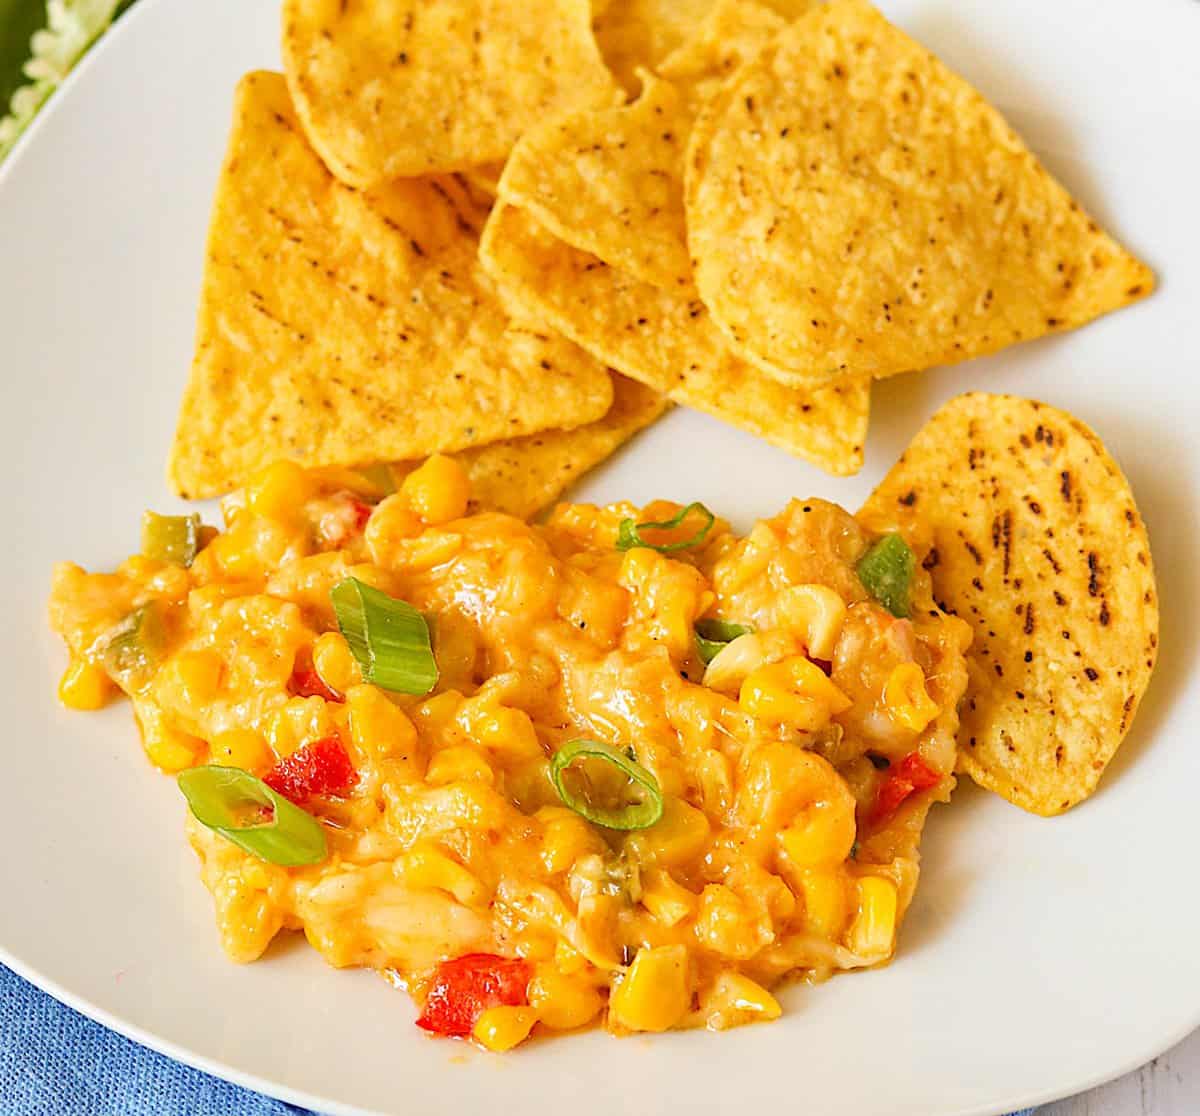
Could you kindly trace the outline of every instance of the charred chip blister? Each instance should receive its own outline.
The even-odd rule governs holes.
[[[960,769],[1015,804],[1041,815],[1059,814],[1089,796],[1131,726],[1154,666],[1158,640],[1158,597],[1146,529],[1123,473],[1094,433],[1079,420],[1046,404],[1008,396],[972,392],[948,402],[925,426],[858,514],[865,524],[881,531],[895,526],[921,543],[938,604],[970,623],[975,636],[969,655],[971,677],[960,729]]]

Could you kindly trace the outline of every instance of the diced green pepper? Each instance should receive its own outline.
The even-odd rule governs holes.
[[[104,668],[111,678],[128,693],[133,693],[142,688],[162,659],[166,641],[166,633],[161,605],[156,601],[150,601],[130,613],[113,631],[102,655]]]
[[[160,515],[152,511],[145,511],[142,521],[141,548],[143,556],[189,568],[198,553],[201,522],[199,515],[169,516]]]
[[[856,570],[859,579],[866,590],[895,617],[905,618],[909,616],[911,584],[915,568],[915,556],[901,535],[893,533],[883,536],[871,546],[859,561]]]

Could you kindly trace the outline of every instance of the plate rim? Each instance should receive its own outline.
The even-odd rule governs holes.
[[[207,1056],[128,1020],[77,993],[15,955],[0,940],[0,961],[20,978],[86,1018],[154,1052],[222,1080],[275,1099],[332,1116],[389,1116],[385,1110],[370,1108],[288,1086],[282,1082]],[[93,43],[26,128],[0,165],[0,205],[6,188],[32,147],[41,144],[48,122],[73,109],[79,87],[103,60],[120,48],[132,28],[158,8],[184,0],[142,0],[124,13]],[[1068,1098],[1121,1078],[1164,1053],[1200,1029],[1200,997],[1196,998],[1191,1013],[1165,1037],[1149,1041],[1111,1067],[1079,1078],[1069,1086],[1014,1093],[1013,1099],[969,1105],[952,1110],[946,1116],[992,1116]]]

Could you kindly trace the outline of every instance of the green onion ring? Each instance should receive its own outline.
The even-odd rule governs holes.
[[[620,520],[616,549],[626,551],[639,547],[649,548],[661,553],[668,553],[692,548],[701,544],[707,536],[715,521],[715,516],[703,503],[693,502],[682,509],[671,519],[666,521],[637,523],[631,517]],[[705,519],[704,523],[691,538],[669,543],[655,544],[642,540],[640,533],[643,529],[670,529],[679,527],[687,516],[694,511],[699,511]]]
[[[551,764],[551,776],[555,789],[564,804],[594,824],[610,829],[626,831],[645,829],[657,823],[663,815],[663,797],[657,781],[652,773],[618,749],[601,742],[581,738],[566,742],[556,751]],[[564,777],[567,768],[580,757],[602,760],[614,766],[646,793],[644,800],[613,809],[596,806],[566,787]]]

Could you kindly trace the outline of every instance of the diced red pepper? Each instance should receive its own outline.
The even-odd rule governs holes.
[[[355,529],[360,532],[364,530],[374,510],[374,506],[352,497],[349,501],[354,514],[354,521]]]
[[[345,796],[357,782],[358,776],[342,743],[335,735],[305,744],[276,764],[264,777],[264,782],[279,794],[298,805],[303,805],[314,795]]]
[[[296,668],[289,683],[289,689],[292,694],[303,697],[318,696],[330,702],[343,703],[345,697],[326,685],[316,670],[311,668]]]
[[[913,751],[895,764],[880,789],[869,819],[871,826],[881,826],[891,819],[906,799],[915,792],[928,789],[940,783],[942,776],[925,762],[919,752]]]
[[[435,1034],[454,1036],[469,1036],[479,1016],[487,1009],[498,1006],[522,1006],[527,1004],[527,988],[532,975],[531,966],[524,960],[477,952],[441,963],[437,968],[417,1025]]]

